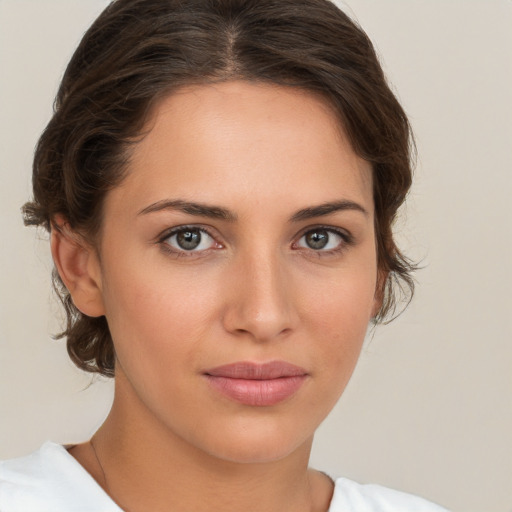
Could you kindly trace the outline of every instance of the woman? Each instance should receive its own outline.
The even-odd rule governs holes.
[[[411,286],[410,265],[394,244],[391,225],[411,183],[409,125],[406,116],[386,84],[372,46],[365,34],[332,4],[324,0],[186,0],[116,0],[104,11],[82,40],[66,71],[57,99],[55,113],[40,140],[34,162],[34,200],[24,206],[26,224],[45,226],[50,232],[56,284],[67,313],[66,341],[71,359],[84,370],[115,377],[115,398],[109,417],[90,441],[66,448],[50,443],[31,456],[2,464],[1,510],[126,510],[275,510],[312,511],[441,510],[422,499],[376,486],[363,486],[307,469],[313,434],[341,395],[354,369],[369,322],[382,320],[393,311],[395,280]]]

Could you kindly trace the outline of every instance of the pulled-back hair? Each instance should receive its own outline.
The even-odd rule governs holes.
[[[102,221],[102,207],[106,193],[121,182],[126,173],[130,149],[141,133],[151,109],[158,101],[181,86],[230,80],[249,80],[295,87],[322,95],[336,112],[356,154],[372,164],[378,269],[387,279],[382,285],[382,306],[375,321],[381,321],[392,315],[401,295],[412,295],[411,265],[394,243],[392,224],[411,184],[411,131],[406,115],[388,86],[372,45],[366,34],[329,0],[116,0],[109,5],[86,33],[68,65],[55,102],[54,113],[38,143],[33,164],[33,200],[23,207],[26,225],[41,225],[50,231],[57,215],[63,216],[73,230],[94,244]],[[77,310],[58,274],[54,269],[54,285],[66,309],[67,325],[60,337],[66,337],[69,356],[82,369],[110,376],[114,374],[114,347],[105,317],[91,318]]]

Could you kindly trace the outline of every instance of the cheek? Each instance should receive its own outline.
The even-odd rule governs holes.
[[[137,272],[137,266],[131,266],[132,270],[128,275],[119,266],[109,274],[104,291],[106,314],[117,354],[122,364],[132,366],[138,374],[156,375],[159,365],[169,370],[170,366],[177,367],[198,357],[198,343],[205,339],[218,299],[214,289],[204,286],[204,275],[198,284],[189,274],[185,277],[178,273],[167,273],[161,267],[158,272],[149,270],[150,265]]]
[[[306,323],[311,337],[316,340],[315,350],[321,357],[320,368],[342,387],[348,380],[357,362],[369,323],[372,317],[375,301],[376,274],[374,265],[363,266],[359,272],[340,273],[331,279],[323,292],[319,290],[309,294],[307,309],[308,311]]]
[[[356,272],[352,269],[335,273],[327,279],[323,279],[321,288],[312,287],[307,290],[307,307],[310,312],[309,319],[315,323],[320,332],[330,333],[337,338],[337,333],[344,333],[347,339],[358,338],[358,334],[365,332],[372,315],[375,303],[376,277],[375,265],[362,265]]]

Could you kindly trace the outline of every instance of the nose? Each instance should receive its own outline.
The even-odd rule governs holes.
[[[291,332],[296,328],[298,317],[295,307],[293,287],[289,274],[286,270],[286,266],[280,259],[278,255],[274,255],[265,257],[260,254],[240,258],[229,270],[230,275],[226,283],[230,288],[229,298],[224,310],[223,321],[224,327],[228,332],[240,336],[248,336],[257,341],[268,341],[279,338]]]

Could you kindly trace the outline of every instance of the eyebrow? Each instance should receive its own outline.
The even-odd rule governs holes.
[[[161,200],[146,207],[139,212],[138,215],[142,215],[165,210],[177,210],[192,215],[230,221],[235,221],[237,218],[236,214],[224,208],[206,204],[181,200]]]
[[[362,213],[366,216],[370,215],[364,207],[357,203],[349,200],[339,200],[341,201],[327,202],[320,205],[306,208],[300,210],[293,215],[291,219],[292,222],[296,222],[324,216],[341,211],[357,211]]]
[[[143,215],[155,212],[170,210],[177,210],[190,215],[205,217],[233,222],[237,220],[237,216],[234,212],[222,207],[195,202],[191,202],[177,199],[178,200],[165,200],[159,201],[148,206],[141,210],[137,215]],[[357,203],[349,200],[339,200],[341,201],[327,202],[317,206],[307,207],[296,212],[291,218],[291,222],[297,222],[324,216],[341,211],[357,211],[362,213],[366,216],[370,215],[364,207]]]

